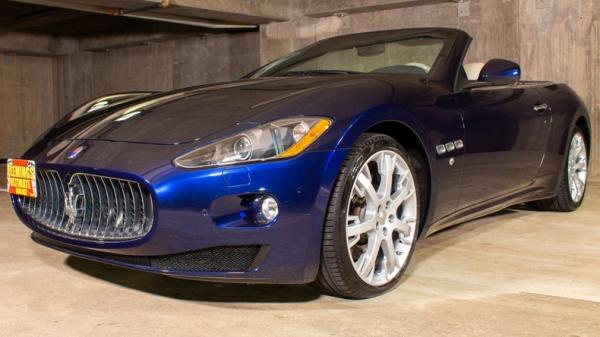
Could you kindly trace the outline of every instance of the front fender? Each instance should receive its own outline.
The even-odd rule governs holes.
[[[415,114],[399,106],[390,105],[377,107],[364,112],[360,114],[350,123],[337,142],[334,149],[346,149],[350,148],[360,135],[380,124],[388,122],[398,123],[407,128],[418,138],[422,148],[428,157],[434,158],[435,155],[432,150],[434,147],[427,135],[428,133],[425,127]]]
[[[435,147],[432,143],[422,122],[411,112],[398,106],[392,105],[386,105],[370,109],[358,115],[344,127],[344,131],[340,134],[329,161],[326,166],[326,173],[323,180],[323,185],[325,193],[321,196],[321,204],[327,205],[329,201],[328,197],[333,189],[336,180],[348,151],[361,135],[383,123],[397,123],[402,129],[407,130],[412,133],[412,138],[418,140],[421,148],[425,155],[427,174],[429,175],[426,208],[423,213],[425,218],[423,224],[431,223],[433,215],[430,205],[436,205],[436,195],[430,192],[437,182],[434,175],[431,170],[431,164],[435,159],[435,153],[432,151]],[[420,233],[424,233],[427,226],[423,225]]]

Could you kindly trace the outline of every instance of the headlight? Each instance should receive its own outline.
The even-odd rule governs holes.
[[[332,119],[305,117],[279,120],[266,124],[221,141],[193,151],[175,159],[174,163],[178,166],[184,168],[195,168],[224,165],[247,162],[262,161],[292,157],[301,153],[325,132],[332,124]]]

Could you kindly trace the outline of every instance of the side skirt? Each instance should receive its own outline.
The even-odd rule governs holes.
[[[478,218],[494,213],[511,206],[522,203],[545,198],[544,197],[544,193],[545,189],[541,187],[529,187],[518,191],[503,195],[499,197],[470,206],[453,213],[438,220],[433,223],[428,227],[427,231],[423,237],[426,237],[438,231]]]

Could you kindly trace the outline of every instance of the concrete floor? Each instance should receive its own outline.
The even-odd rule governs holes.
[[[4,192],[0,197],[0,336],[179,336],[441,336],[600,336],[600,182],[591,183],[583,208],[572,214],[541,213],[524,210],[509,210],[447,230],[420,242],[416,255],[402,284],[392,292],[371,300],[353,301],[325,296],[308,286],[264,286],[226,285],[185,281],[124,270],[70,257],[37,245],[30,241],[29,232],[13,215]]]

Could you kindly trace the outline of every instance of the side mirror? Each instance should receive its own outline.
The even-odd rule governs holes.
[[[492,59],[485,64],[480,73],[478,81],[481,82],[488,82],[493,84],[491,85],[508,85],[516,83],[520,80],[521,73],[521,69],[519,65],[511,61],[500,59]]]

